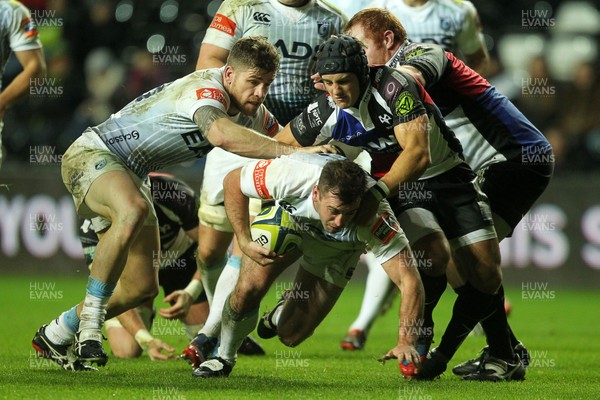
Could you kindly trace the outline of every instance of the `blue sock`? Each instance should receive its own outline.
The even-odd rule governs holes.
[[[105,298],[109,298],[113,294],[116,284],[110,284],[102,282],[96,279],[89,275],[88,284],[86,288],[86,292],[94,296],[102,299]]]
[[[241,267],[242,259],[240,256],[235,256],[233,255],[229,257],[227,264],[234,268],[238,269],[238,271]]]
[[[64,313],[64,322],[67,328],[74,333],[78,331],[80,321],[79,316],[78,318],[76,310],[77,308],[77,304],[70,309]]]

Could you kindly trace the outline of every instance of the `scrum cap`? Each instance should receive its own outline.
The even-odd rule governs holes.
[[[357,76],[361,85],[362,90],[369,79],[369,70],[367,58],[364,49],[358,40],[352,36],[340,34],[342,35],[333,35],[322,44],[319,47],[316,54],[316,70],[320,75],[342,73],[355,73]]]

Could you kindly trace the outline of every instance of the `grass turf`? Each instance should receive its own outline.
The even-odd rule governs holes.
[[[598,399],[600,389],[598,366],[600,362],[600,323],[594,306],[600,302],[600,293],[562,289],[538,293],[539,297],[523,294],[519,288],[507,291],[513,307],[509,320],[518,337],[525,342],[532,354],[532,365],[527,371],[526,381],[495,383],[463,382],[449,371],[440,379],[433,382],[410,382],[401,378],[397,364],[393,361],[382,365],[375,361],[395,343],[398,302],[374,326],[364,351],[350,353],[339,350],[339,342],[360,306],[362,291],[360,283],[349,286],[334,309],[311,338],[297,348],[286,348],[276,340],[261,341],[267,353],[265,357],[241,356],[231,376],[226,379],[200,380],[191,377],[191,369],[185,362],[151,362],[145,355],[135,360],[118,360],[112,356],[106,367],[97,372],[75,373],[64,371],[49,361],[36,358],[30,342],[37,328],[81,299],[85,285],[85,279],[46,277],[3,277],[0,281],[0,302],[4,307],[0,332],[0,397],[8,399],[151,399],[155,400],[276,398],[281,399],[384,399],[418,400],[486,398],[496,399]],[[180,352],[187,343],[179,323],[157,320],[154,332]],[[450,313],[454,294],[448,289],[436,311],[436,336],[439,340]],[[448,367],[473,356],[484,346],[484,337],[474,336],[467,339]],[[263,308],[273,306],[277,300],[275,288],[263,301]]]

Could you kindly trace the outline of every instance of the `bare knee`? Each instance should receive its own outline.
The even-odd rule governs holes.
[[[124,241],[132,241],[143,226],[146,219],[150,213],[150,207],[146,201],[142,198],[131,201],[128,205],[127,208],[117,213],[113,218],[111,230],[118,231]]]
[[[294,324],[284,324],[282,327],[281,323],[278,328],[278,333],[279,339],[281,343],[288,347],[296,347],[312,335],[314,331],[307,331],[299,327],[296,329],[292,328]]]
[[[112,354],[116,357],[122,359],[131,359],[140,357],[142,353],[142,349],[135,345],[136,346],[130,345],[132,346],[119,346],[112,348],[111,346]]]

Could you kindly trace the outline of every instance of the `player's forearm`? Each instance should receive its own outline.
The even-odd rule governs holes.
[[[275,158],[282,155],[295,152],[297,148],[277,141],[271,138],[237,124],[225,118],[217,119],[212,125],[208,133],[208,139],[213,146],[220,147],[231,152],[245,157],[256,158]]]
[[[408,274],[403,279],[399,287],[401,292],[400,321],[398,344],[407,345],[415,345],[423,327],[423,321],[424,289],[416,269],[413,274]]]
[[[147,346],[147,342],[151,340],[148,332],[146,327],[143,322],[139,314],[136,309],[131,309],[117,316],[117,318],[123,327],[132,337],[136,338],[140,347],[144,348]],[[146,333],[146,335],[139,335],[140,331]],[[141,336],[141,340],[137,339]]]
[[[239,243],[241,248],[251,240],[249,213],[249,198],[242,193],[240,183],[241,167],[229,173],[223,180],[224,194],[224,205],[228,218]]]
[[[45,63],[37,61],[32,61],[24,66],[23,71],[15,77],[11,83],[4,89],[0,95],[0,113],[2,113],[9,108],[20,98],[30,93],[31,87],[35,87],[39,83],[35,81],[36,78],[40,78],[44,76],[46,70]]]
[[[420,148],[410,148],[404,150],[398,157],[393,164],[388,173],[383,176],[381,180],[388,188],[391,193],[396,193],[401,184],[418,180],[430,164],[430,155],[428,149]]]
[[[398,345],[414,345],[420,333],[419,329],[422,325],[422,321],[424,298],[424,290],[415,264],[410,251],[406,248],[393,258],[382,264],[384,269],[390,278],[399,289],[401,293],[401,304],[399,314],[399,323]]]

